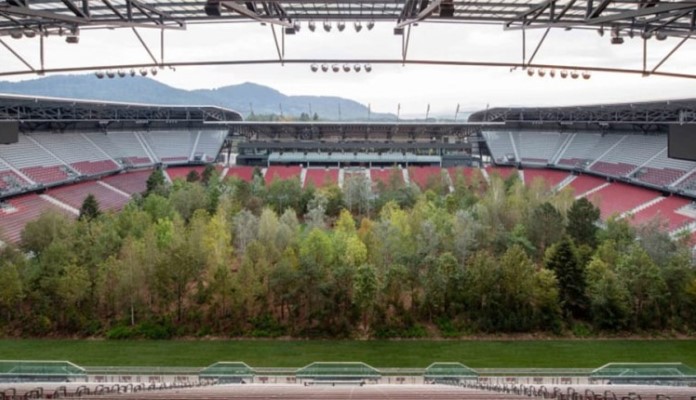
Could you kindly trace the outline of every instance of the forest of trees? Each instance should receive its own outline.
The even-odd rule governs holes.
[[[267,185],[258,173],[250,183],[233,179],[223,181],[210,169],[167,186],[160,170],[148,179],[148,190],[117,213],[101,212],[94,198],[88,199],[78,220],[48,212],[26,226],[19,246],[0,249],[0,334],[7,336],[99,336],[108,338],[233,337],[458,337],[476,334],[525,332],[572,336],[692,332],[696,325],[696,280],[688,238],[670,239],[657,221],[636,229],[625,221],[612,218],[599,226],[599,210],[585,199],[576,200],[568,188],[554,194],[542,181],[526,186],[515,176],[505,180],[493,175],[490,184],[458,173],[452,184],[436,178],[424,190],[404,185],[397,171],[389,183],[372,187],[362,174],[347,174],[343,187],[302,188],[298,180],[275,181]]]

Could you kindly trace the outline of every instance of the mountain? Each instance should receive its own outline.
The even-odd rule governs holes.
[[[92,75],[59,75],[18,82],[0,81],[0,93],[43,96],[77,99],[110,101],[170,105],[213,105],[236,110],[246,117],[252,109],[255,114],[280,114],[282,108],[283,115],[299,116],[303,113],[317,113],[322,120],[338,120],[340,115],[340,120],[367,120],[368,111],[366,106],[353,100],[330,96],[288,96],[272,88],[248,82],[243,84],[227,86],[215,89],[184,90],[175,88],[151,79],[137,76],[123,79],[98,79]],[[391,114],[371,113],[371,120],[395,120],[395,116]]]

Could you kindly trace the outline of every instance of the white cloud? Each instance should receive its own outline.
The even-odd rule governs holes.
[[[306,64],[261,64],[234,66],[181,67],[174,71],[162,71],[156,79],[173,86],[188,89],[217,87],[249,81],[271,86],[289,95],[333,95],[347,97],[371,105],[375,112],[394,112],[400,102],[403,115],[424,115],[427,105],[431,104],[431,113],[453,114],[457,104],[464,110],[480,109],[486,106],[527,105],[562,105],[691,97],[696,89],[696,80],[602,73],[594,73],[591,80],[528,77],[524,71],[501,68],[376,64],[372,73],[312,73]],[[408,51],[409,59],[510,62],[521,62],[521,31],[504,31],[501,26],[472,26],[423,23],[413,28]],[[273,60],[278,58],[270,27],[254,23],[234,24],[190,25],[187,31],[166,31],[165,36],[165,61]],[[392,34],[393,24],[378,23],[374,30],[356,33],[350,23],[342,34],[334,27],[331,33],[325,33],[319,23],[316,32],[310,32],[305,23],[298,34],[286,37],[286,57],[293,59],[400,59],[402,39]],[[628,38],[623,46],[610,45],[608,35],[601,37],[594,31],[574,31],[552,30],[534,62],[554,64],[571,64],[640,68],[642,64],[642,40]],[[47,37],[46,67],[62,67],[150,62],[149,57],[130,30],[82,30],[80,45],[68,45],[59,37]],[[696,53],[696,45],[687,42],[664,66],[664,70],[686,73],[696,73],[692,62]],[[34,65],[38,67],[38,39],[6,40]],[[649,65],[654,66],[677,42],[677,38],[663,42],[649,41]],[[0,47],[0,72],[16,70],[24,67],[9,52]],[[156,57],[160,57],[159,30],[139,30]],[[544,30],[527,31],[527,57],[531,55]],[[14,80],[32,78],[33,74],[9,78]]]

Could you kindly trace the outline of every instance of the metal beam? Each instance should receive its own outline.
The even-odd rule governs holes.
[[[585,23],[594,25],[599,24],[605,24],[617,21],[626,21],[641,17],[679,10],[692,10],[696,9],[696,3],[689,1],[684,2],[668,3],[660,3],[658,6],[636,9],[638,10],[627,11],[610,15],[603,17],[588,18]]]
[[[429,5],[418,13],[415,17],[411,19],[405,20],[397,24],[395,28],[402,28],[408,25],[421,21],[431,15],[434,10],[438,8],[443,0],[432,0]]]
[[[83,11],[82,9],[81,9],[70,0],[61,0],[71,12],[77,16],[83,18],[87,18],[87,16]]]
[[[278,25],[289,28],[293,27],[292,23],[285,21],[281,19],[267,18],[260,15],[233,1],[221,1],[219,5],[228,9],[236,12],[243,16],[247,17],[260,22],[273,24]]]

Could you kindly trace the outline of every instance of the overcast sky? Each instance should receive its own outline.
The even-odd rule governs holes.
[[[400,102],[402,116],[423,116],[429,103],[432,114],[453,115],[458,103],[462,111],[509,105],[564,105],[670,99],[696,97],[696,80],[603,73],[593,73],[591,80],[530,77],[523,71],[504,68],[373,65],[372,73],[311,73],[309,65],[248,65],[242,66],[192,67],[161,71],[155,79],[172,86],[186,89],[213,88],[250,81],[273,87],[288,95],[336,95],[371,104],[375,112],[395,112]],[[521,35],[519,31],[504,31],[502,26],[472,26],[423,23],[413,29],[407,58],[468,61],[521,61]],[[165,62],[255,59],[275,59],[277,55],[270,27],[254,23],[238,24],[190,25],[186,31],[166,31]],[[334,26],[331,33],[324,32],[320,25],[312,34],[304,21],[300,33],[286,38],[286,57],[300,59],[340,58],[397,59],[401,56],[401,38],[393,35],[393,23],[378,23],[374,30],[356,33],[350,25],[340,34]],[[565,64],[638,68],[642,66],[641,39],[627,39],[622,46],[610,45],[608,34],[601,38],[595,31],[577,31],[552,30],[534,62]],[[46,67],[55,67],[149,62],[149,57],[131,30],[83,30],[79,45],[67,45],[61,37],[47,37]],[[696,73],[696,41],[690,40],[661,68],[666,71]],[[34,65],[39,65],[38,38],[17,40],[3,39]],[[675,38],[660,42],[649,40],[649,65],[654,65],[679,41]],[[0,46],[0,71],[18,70],[23,67],[6,49]],[[142,29],[141,34],[159,58],[159,31]],[[536,45],[544,30],[528,31],[528,55]],[[25,75],[10,80],[32,79],[36,76]]]

